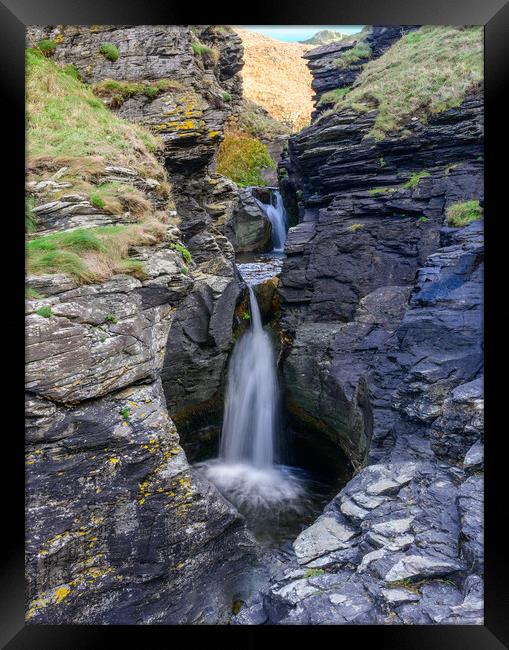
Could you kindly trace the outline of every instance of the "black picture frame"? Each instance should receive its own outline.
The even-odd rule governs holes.
[[[0,75],[2,94],[4,148],[3,203],[9,198],[13,205],[4,212],[4,233],[8,225],[16,242],[12,249],[23,250],[21,220],[9,216],[23,210],[24,182],[24,60],[24,28],[31,24],[326,24],[480,24],[485,25],[485,104],[486,148],[485,152],[487,277],[485,295],[486,360],[488,368],[486,386],[486,418],[485,531],[486,585],[484,626],[331,626],[324,628],[291,627],[185,626],[186,644],[218,642],[253,647],[269,641],[288,645],[297,641],[316,644],[325,632],[334,645],[371,644],[376,648],[489,650],[509,647],[509,608],[506,543],[502,531],[506,522],[503,496],[505,457],[502,447],[505,432],[504,419],[496,419],[496,408],[503,417],[504,398],[495,396],[500,384],[494,377],[500,349],[493,335],[493,328],[501,317],[501,294],[503,279],[504,239],[497,234],[498,225],[507,217],[503,212],[509,138],[504,124],[506,110],[502,99],[509,75],[509,2],[505,0],[343,0],[315,0],[307,4],[286,0],[241,7],[218,6],[216,2],[195,10],[167,0],[153,0],[143,3],[132,0],[45,0],[0,0]],[[158,636],[166,645],[174,643],[176,629],[163,626],[55,626],[24,625],[24,503],[22,350],[23,346],[24,255],[17,253],[15,265],[9,267],[8,289],[13,294],[6,298],[9,313],[4,312],[4,346],[15,353],[13,364],[4,361],[4,373],[9,378],[9,393],[4,396],[4,408],[15,416],[13,424],[3,427],[3,548],[0,558],[0,643],[8,649],[50,649],[100,648],[129,643],[147,646]],[[12,506],[12,514],[7,515],[6,505]]]

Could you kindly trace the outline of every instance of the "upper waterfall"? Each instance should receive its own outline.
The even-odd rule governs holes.
[[[284,248],[287,232],[287,215],[281,194],[278,190],[273,190],[271,194],[271,202],[266,204],[254,197],[257,203],[272,224],[272,248],[273,252],[284,252]]]

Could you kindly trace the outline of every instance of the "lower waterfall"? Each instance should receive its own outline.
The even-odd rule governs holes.
[[[245,516],[249,526],[260,541],[272,545],[295,537],[295,522],[306,522],[310,513],[316,512],[316,492],[314,483],[304,470],[285,465],[285,450],[281,442],[278,381],[275,354],[270,336],[263,328],[261,316],[254,290],[249,286],[250,312],[250,327],[236,343],[229,365],[224,413],[218,457],[197,465],[216,486],[223,495]]]

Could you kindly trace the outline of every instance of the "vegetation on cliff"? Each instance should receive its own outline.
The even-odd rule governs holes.
[[[266,185],[260,172],[266,168],[275,168],[275,164],[263,143],[259,140],[239,130],[231,130],[225,134],[225,137],[219,148],[217,163],[217,172],[228,177],[241,186],[257,186]]]
[[[348,107],[363,112],[376,108],[378,113],[369,135],[379,140],[385,138],[391,132],[407,133],[405,128],[411,118],[416,117],[425,123],[427,115],[460,105],[464,97],[483,82],[483,28],[476,26],[457,27],[445,26],[424,26],[418,30],[405,35],[393,45],[379,59],[368,62],[349,93],[336,103],[334,110],[338,111]]]
[[[110,112],[85,84],[80,81],[71,66],[59,66],[34,50],[28,50],[26,56],[27,98],[26,106],[28,169],[28,180],[46,180],[48,173],[57,170],[63,189],[54,189],[50,182],[51,194],[39,193],[38,199],[54,201],[77,192],[95,209],[111,215],[128,214],[133,223],[92,228],[81,228],[37,237],[33,234],[37,225],[37,216],[34,210],[34,197],[27,197],[25,215],[25,229],[33,235],[26,245],[27,269],[30,274],[66,273],[81,283],[103,281],[115,273],[128,273],[142,278],[144,273],[141,261],[129,258],[132,246],[153,245],[166,236],[165,214],[156,210],[143,191],[128,183],[99,181],[108,164],[135,169],[140,175],[159,179],[157,190],[162,200],[169,197],[169,186],[165,181],[164,170],[154,155],[159,145],[155,137],[140,126],[126,122]]]
[[[160,147],[157,138],[142,127],[122,120],[109,111],[87,86],[76,79],[70,67],[60,66],[42,56],[36,50],[26,50],[26,96],[27,154],[30,161],[43,157],[66,159],[82,157],[84,166],[87,159],[102,157],[105,164],[145,166],[150,174],[160,176],[162,169],[153,154]]]

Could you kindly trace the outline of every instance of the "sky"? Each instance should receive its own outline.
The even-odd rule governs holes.
[[[319,25],[303,26],[281,25],[243,25],[242,27],[251,31],[258,32],[275,39],[288,42],[292,42],[305,40],[311,37],[317,32],[326,29],[351,34],[361,31],[363,25]]]

